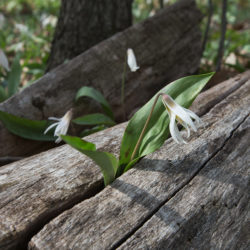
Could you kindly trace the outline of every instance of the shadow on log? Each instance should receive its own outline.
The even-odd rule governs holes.
[[[141,106],[163,86],[176,79],[195,72],[199,66],[201,43],[201,34],[199,28],[201,13],[197,8],[194,0],[183,0],[165,9],[159,11],[157,15],[133,26],[123,32],[119,33],[95,46],[67,63],[60,66],[48,73],[35,83],[21,92],[0,105],[0,110],[31,119],[46,119],[50,116],[60,117],[74,105],[74,98],[78,89],[83,86],[91,86],[102,92],[112,106],[117,122],[121,121],[121,107],[120,103],[121,83],[124,59],[127,48],[134,48],[140,70],[134,73],[128,71],[126,77],[125,94],[126,110],[128,114],[137,107]],[[0,157],[9,156],[25,156],[33,154],[55,145],[53,144],[30,141],[19,138],[9,133],[0,122]],[[86,105],[81,109],[85,112],[94,111],[90,106]]]
[[[189,144],[178,146],[170,137],[161,149],[145,157],[133,168],[103,190],[101,170],[89,159],[67,145],[62,146],[5,166],[0,169],[0,249],[26,249],[29,242],[30,249],[105,249],[116,248],[129,249],[146,248],[173,249],[180,248],[182,238],[188,248],[202,249],[202,243],[213,246],[224,244],[225,248],[246,243],[246,223],[249,200],[247,189],[248,178],[247,169],[249,160],[249,114],[250,72],[246,72],[236,78],[227,81],[199,95],[191,108],[199,114],[204,114],[203,119],[205,126],[189,139]],[[118,155],[121,138],[126,125],[125,123],[86,137],[88,141],[96,143],[98,148]],[[236,239],[231,243],[227,238]],[[213,236],[210,232],[216,232]]]

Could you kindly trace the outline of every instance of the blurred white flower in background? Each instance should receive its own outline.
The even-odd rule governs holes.
[[[4,52],[0,49],[0,67],[1,65],[4,69],[5,67],[5,70],[10,71],[8,60]]]
[[[169,95],[163,94],[162,97],[162,101],[169,115],[170,119],[170,126],[169,124],[170,133],[174,140],[178,143],[187,143],[182,137],[179,131],[175,121],[176,119],[187,131],[187,137],[191,136],[190,135],[190,128],[194,131],[196,132],[197,130],[196,126],[194,124],[193,119],[199,123],[201,124],[202,120],[193,112],[185,108],[184,108],[175,102]]]
[[[50,26],[55,27],[57,22],[57,18],[56,16],[43,14],[41,17],[41,23],[44,29],[46,26],[52,25]]]
[[[130,48],[128,48],[127,51],[127,63],[131,71],[134,72],[139,69],[139,66],[137,64],[135,55],[132,49]]]
[[[60,135],[66,135],[67,132],[69,127],[70,122],[72,118],[73,112],[71,108],[70,110],[66,112],[66,113],[62,118],[50,117],[47,119],[56,121],[56,122],[50,125],[44,132],[45,135],[50,129],[51,129],[56,126],[55,133],[54,131],[54,136],[58,137],[55,142],[57,143],[61,142],[62,139],[61,139]]]
[[[5,23],[5,18],[3,14],[1,12],[0,15],[0,29],[2,29]]]

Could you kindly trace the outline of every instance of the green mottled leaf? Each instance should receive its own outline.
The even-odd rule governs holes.
[[[2,102],[7,99],[7,95],[4,88],[1,86],[0,87],[0,102]]]
[[[99,103],[100,103],[105,113],[113,120],[114,120],[114,118],[112,110],[109,104],[102,94],[98,91],[95,89],[91,87],[83,86],[85,87],[80,88],[77,93],[76,96],[76,102],[79,98],[84,97],[88,97],[93,99]]]
[[[147,103],[138,111],[135,114],[130,121],[124,133],[121,146],[120,155],[120,168],[124,168],[130,161],[133,151],[149,114],[156,95],[160,92],[165,93],[171,96],[178,103],[182,106],[188,108],[199,93],[213,75],[215,73],[211,73],[207,74],[199,75],[185,77],[175,81],[168,85],[162,89]],[[153,152],[162,146],[162,145],[167,138],[169,131],[168,127],[169,123],[169,119],[166,111],[164,106],[161,101],[161,98],[159,98],[148,126],[145,134],[138,150],[135,156],[135,158],[141,157]]]
[[[115,122],[109,117],[101,113],[93,113],[95,114],[91,114],[80,117],[73,120],[74,123],[81,125],[101,125],[103,124],[111,126],[115,125]]]
[[[12,133],[19,136],[27,139],[43,141],[51,141],[55,140],[55,138],[51,132],[44,135],[43,133],[48,126],[49,125],[47,121],[39,121],[31,120],[24,118],[18,117],[11,114],[5,113],[7,112],[0,111],[0,119],[8,130]]]
[[[76,149],[90,158],[99,166],[102,172],[104,178],[104,182],[105,186],[109,184],[114,181],[115,178],[118,165],[118,161],[113,154],[106,152],[97,151],[95,146],[96,145],[89,142],[85,141],[78,137],[66,136],[63,135],[61,136],[63,140],[74,148]]]

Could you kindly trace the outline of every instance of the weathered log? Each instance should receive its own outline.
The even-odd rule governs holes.
[[[201,19],[201,12],[196,8],[194,0],[184,0],[161,11],[155,16],[133,26],[123,32],[119,33],[95,46],[90,49],[66,64],[62,65],[48,73],[35,83],[21,92],[0,105],[0,110],[6,111],[15,115],[21,116],[32,119],[46,119],[50,116],[55,116],[60,117],[70,108],[74,105],[74,98],[78,89],[83,86],[92,86],[101,91],[108,100],[112,107],[118,121],[120,120],[121,110],[120,100],[121,90],[121,83],[123,70],[124,58],[127,48],[130,47],[134,49],[140,69],[140,70],[134,73],[127,71],[125,91],[126,107],[127,113],[144,103],[159,89],[168,82],[196,71],[199,65],[200,58],[201,36],[200,31],[198,26]],[[40,151],[47,147],[52,147],[46,143],[38,142],[22,139],[11,134],[0,124],[0,157],[7,156],[17,156],[30,155]],[[89,112],[92,109],[87,104],[81,109],[85,112]]]
[[[117,249],[225,249],[248,249],[250,244],[249,231],[249,214],[250,208],[249,181],[250,151],[249,143],[250,137],[250,118],[248,114],[247,118],[241,121],[226,139],[221,148],[209,161],[205,162],[197,172],[192,180],[162,205],[156,213],[149,219],[125,242]]]
[[[36,235],[32,238],[29,244],[29,249],[115,249],[119,246],[123,249],[205,249],[208,245],[212,248],[229,248],[234,249],[238,246],[244,248],[248,243],[247,227],[249,200],[248,190],[249,178],[247,174],[250,157],[249,151],[250,125],[249,115],[250,109],[250,80],[247,83],[213,108],[203,118],[206,127],[200,129],[198,135],[192,135],[188,145],[177,146],[171,139],[158,151],[146,157],[133,169],[123,175],[95,196],[80,203],[57,217],[49,223]]]
[[[25,248],[31,236],[35,234],[47,223],[62,212],[83,200],[96,194],[103,188],[103,183],[101,174],[97,166],[86,157],[82,155],[68,146],[66,145],[60,147],[0,168],[0,249],[20,249]],[[205,134],[198,139],[192,139],[191,148],[187,146],[176,149],[176,144],[168,140],[166,145],[159,151],[153,154],[152,157],[158,158],[158,152],[167,152],[165,156],[173,154],[174,159],[166,158],[170,161],[177,167],[169,169],[170,173],[169,179],[173,175],[170,171],[176,171],[177,177],[172,180],[169,185],[172,185],[170,194],[184,183],[179,181],[183,174],[179,169],[182,162],[190,159],[191,155],[201,151],[200,159],[204,162],[218,150],[230,132],[239,122],[243,113],[246,112],[248,107],[244,110],[246,99],[245,95],[249,89],[249,84],[245,83],[237,92],[235,87],[230,98],[215,107],[206,117],[207,124],[206,125]],[[126,123],[90,136],[86,138],[89,141],[96,143],[99,149],[118,154],[120,142]],[[217,85],[214,91],[210,90],[201,94],[203,97],[203,103],[197,101],[196,103],[203,109],[206,102],[211,107],[211,95],[218,102],[222,100],[218,96],[225,95],[225,89],[228,96],[233,87],[229,87],[225,88],[225,83],[222,83],[220,89]],[[158,161],[154,159],[151,171],[158,169],[167,167],[164,160],[159,158],[159,162],[164,165],[158,166]],[[227,125],[222,128],[221,135],[215,134],[219,131],[214,128],[218,125],[221,129],[223,122],[228,119]],[[196,162],[190,169],[191,174],[195,172],[200,163]],[[230,124],[232,115],[239,115],[234,124]],[[227,81],[228,85],[236,86],[239,82],[233,81]],[[148,161],[145,159],[138,164],[139,168],[141,163],[144,167],[143,161]],[[143,181],[144,175],[139,178],[139,174],[137,179]],[[199,110],[199,106],[194,106],[193,109]],[[184,177],[184,182],[191,176]],[[242,98],[242,101],[235,98]],[[236,107],[240,110],[236,112]],[[208,137],[207,146],[205,144]],[[221,115],[219,112],[225,112]],[[229,102],[231,97],[232,103]],[[135,169],[131,171],[139,171]],[[164,181],[161,185],[165,185]]]

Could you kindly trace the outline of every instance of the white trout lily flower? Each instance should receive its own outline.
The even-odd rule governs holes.
[[[6,69],[4,70],[10,71],[8,60],[4,52],[0,49],[0,65],[4,68]]]
[[[61,142],[62,139],[61,139],[60,135],[66,135],[70,122],[71,121],[73,112],[71,108],[62,118],[50,117],[47,119],[56,121],[56,122],[49,126],[44,132],[45,135],[50,129],[51,129],[56,126],[55,133],[54,131],[54,136],[58,137],[55,142],[57,143]]]
[[[175,121],[176,119],[187,131],[187,137],[191,136],[190,135],[190,128],[194,131],[196,132],[197,130],[196,126],[194,124],[193,119],[199,123],[201,124],[202,120],[193,112],[185,108],[184,108],[175,102],[169,95],[163,94],[162,97],[162,101],[169,115],[170,119],[170,123],[169,127],[170,129],[170,133],[174,140],[178,143],[187,143],[182,137],[179,131]]]
[[[127,51],[127,63],[131,71],[133,72],[137,71],[140,67],[137,64],[135,55],[132,49],[130,48],[128,48]]]

